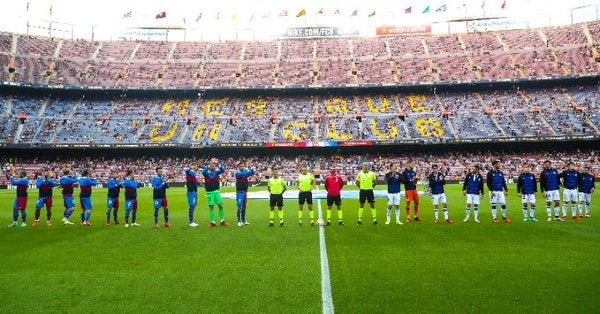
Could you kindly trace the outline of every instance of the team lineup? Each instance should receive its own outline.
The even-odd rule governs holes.
[[[567,221],[570,213],[573,220],[591,216],[591,196],[595,189],[595,178],[591,175],[589,166],[582,166],[580,173],[575,163],[569,161],[567,169],[559,173],[549,161],[544,161],[542,172],[536,177],[530,164],[523,165],[516,182],[516,191],[522,201],[523,222],[536,222],[536,196],[540,191],[546,200],[547,221]],[[82,170],[80,176],[76,176],[71,169],[64,168],[60,178],[56,180],[54,172],[46,171],[36,178],[35,185],[39,193],[32,227],[39,225],[42,208],[46,207],[46,225],[52,226],[53,188],[61,187],[64,207],[62,222],[65,226],[74,224],[70,219],[75,211],[74,186],[78,183],[80,191],[81,226],[91,226],[92,204],[92,188],[100,184],[87,170]],[[511,223],[506,203],[508,192],[507,182],[499,161],[493,161],[491,169],[484,178],[478,165],[472,166],[463,179],[462,190],[466,200],[466,215],[462,222],[469,222],[472,215],[474,223],[479,223],[479,208],[486,185],[489,191],[493,223]],[[185,171],[189,219],[188,226],[194,228],[200,225],[193,220],[198,199],[198,186],[203,185],[206,193],[210,227],[228,226],[220,190],[221,184],[220,177],[226,170],[214,157],[201,171],[203,182],[198,177],[199,166],[192,165]],[[332,168],[322,182],[326,191],[326,216],[316,220],[312,192],[317,187],[315,177],[306,165],[302,165],[297,179],[298,193],[298,225],[302,227],[304,218],[304,205],[307,205],[310,225],[331,225],[332,211],[335,204],[339,226],[344,226],[341,192],[347,182]],[[422,222],[419,213],[418,175],[412,162],[408,162],[404,170],[399,173],[397,165],[391,165],[383,180],[387,185],[387,212],[385,225],[391,224],[393,212],[395,208],[395,224],[404,225],[401,216],[401,189],[403,185],[406,204],[406,222]],[[124,188],[125,204],[124,227],[138,227],[137,219],[138,209],[137,190],[144,185],[137,181],[134,172],[130,170],[123,175],[113,170],[105,183],[108,190],[107,197],[106,225],[119,224],[119,198]],[[431,195],[433,204],[435,223],[454,223],[450,217],[444,187],[446,183],[443,175],[434,163],[425,179],[426,194]],[[378,181],[368,162],[364,162],[355,182],[358,189],[358,216],[357,225],[362,225],[365,202],[369,204],[373,225],[378,225],[374,191]],[[163,210],[164,227],[170,227],[167,191],[174,180],[165,175],[162,167],[156,167],[156,174],[151,181],[153,192],[154,228],[160,228],[159,213]],[[279,226],[284,227],[284,194],[288,183],[279,175],[279,169],[274,167],[266,185],[269,193],[269,227],[273,227],[277,211]],[[246,208],[248,197],[249,177],[256,174],[249,161],[239,161],[235,175],[237,218],[237,227],[250,225],[246,218]],[[27,227],[27,215],[26,210],[30,181],[26,172],[22,170],[18,176],[10,175],[9,182],[16,190],[11,227]],[[563,186],[562,213],[560,190]],[[444,216],[440,220],[440,208]]]

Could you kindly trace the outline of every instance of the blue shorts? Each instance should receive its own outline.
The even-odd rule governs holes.
[[[156,209],[158,209],[162,207],[164,208],[168,208],[168,203],[166,198],[162,198],[158,199],[153,199],[154,207]]]
[[[118,209],[119,207],[119,199],[117,198],[109,198],[111,197],[107,198],[107,207],[110,208]]]
[[[236,194],[236,203],[238,208],[245,208],[247,203],[247,192],[245,191],[237,191]]]
[[[126,200],[126,210],[129,211],[133,210],[137,210],[137,200],[135,199],[131,199],[133,200]]]
[[[73,197],[71,196],[65,196],[64,198],[63,196],[64,202],[64,207],[67,209],[75,208],[75,202]]]
[[[92,205],[91,198],[80,198],[81,209],[82,208],[84,210],[91,210],[93,209]]]
[[[41,209],[45,204],[46,208],[51,208],[53,203],[52,201],[52,197],[40,197],[36,203],[36,209]]]
[[[187,193],[188,205],[191,206],[196,206],[197,204],[197,192],[193,191],[188,191]]]

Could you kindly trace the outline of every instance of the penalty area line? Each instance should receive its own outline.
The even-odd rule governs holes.
[[[323,314],[334,314],[334,307],[332,297],[330,277],[329,267],[326,244],[325,235],[325,229],[324,225],[320,225],[319,228],[320,261],[321,267],[321,277],[322,299]],[[321,202],[319,199],[317,202],[318,214],[318,218],[323,222],[323,218]]]

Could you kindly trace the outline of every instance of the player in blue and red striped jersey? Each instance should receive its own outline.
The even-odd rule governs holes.
[[[126,174],[126,178],[121,187],[125,188],[125,203],[126,207],[125,222],[125,226],[126,228],[130,226],[129,221],[130,213],[132,217],[132,221],[131,226],[140,226],[140,224],[136,223],[138,206],[137,199],[137,189],[143,185],[136,181],[132,170],[128,170]]]
[[[236,193],[237,215],[237,225],[240,226],[248,225],[249,224],[246,219],[247,191],[248,191],[248,177],[255,175],[255,169],[248,169],[250,161],[246,163],[242,162],[238,162],[238,170],[235,174],[236,182]]]
[[[80,202],[82,210],[81,219],[82,220],[81,225],[84,226],[93,226],[90,222],[91,214],[93,208],[91,199],[92,187],[98,185],[98,183],[95,179],[91,178],[91,175],[88,170],[82,170],[82,176],[79,181],[80,191]]]
[[[204,177],[204,184],[207,195],[207,200],[209,208],[210,218],[210,227],[216,227],[216,216],[214,208],[214,205],[217,205],[219,209],[220,225],[226,227],[230,225],[225,220],[225,215],[223,205],[223,201],[219,190],[220,188],[220,175],[226,171],[223,166],[219,164],[217,159],[213,158],[208,166],[205,167],[202,173]]]
[[[62,189],[62,192],[65,210],[64,211],[63,219],[62,220],[64,225],[71,225],[73,224],[69,219],[74,211],[75,209],[75,202],[73,196],[73,185],[79,181],[75,176],[72,176],[69,168],[63,168],[63,176],[59,179],[59,183]]]
[[[188,212],[189,216],[189,222],[188,226],[194,228],[198,226],[198,224],[194,222],[194,212],[197,205],[197,199],[198,201],[197,192],[197,186],[200,185],[200,181],[198,180],[195,172],[197,169],[195,165],[191,165],[189,169],[185,171],[186,180],[187,196],[189,208]]]
[[[27,190],[29,186],[29,180],[25,171],[23,169],[19,174],[19,178],[17,179],[10,177],[10,184],[16,186],[16,198],[13,207],[13,223],[8,226],[11,227],[18,227],[18,222],[19,210],[21,214],[21,227],[26,227],[26,217],[27,195]]]
[[[45,171],[42,177],[39,177],[36,182],[36,186],[39,191],[39,198],[36,204],[35,217],[32,227],[38,226],[40,215],[41,209],[45,204],[47,215],[47,220],[46,224],[50,227],[52,225],[51,221],[53,200],[52,197],[52,189],[58,185],[54,179],[54,173],[49,171]]]
[[[162,207],[164,213],[165,227],[168,228],[172,226],[169,222],[169,213],[168,204],[166,196],[166,191],[170,186],[171,179],[165,179],[162,167],[156,167],[156,172],[157,176],[152,179],[153,194],[154,212],[154,216],[155,228],[160,228],[160,225],[158,223],[158,217],[160,208]]]
[[[110,219],[111,217],[111,213],[112,211],[114,224],[120,224],[118,217],[119,201],[119,197],[121,185],[119,178],[119,174],[117,170],[112,170],[110,176],[107,182],[108,193],[107,194],[107,202],[106,223],[107,227],[111,225]]]

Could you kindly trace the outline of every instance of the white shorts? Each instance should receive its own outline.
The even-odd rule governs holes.
[[[433,205],[437,205],[441,203],[442,204],[446,204],[447,202],[447,201],[445,193],[440,193],[442,194],[433,194],[432,197],[433,201]]]
[[[492,204],[498,204],[505,205],[506,203],[505,196],[503,191],[490,191],[490,200]]]
[[[479,205],[480,203],[480,195],[478,194],[467,194],[467,204],[474,204]]]
[[[546,191],[545,193],[546,201],[549,202],[556,201],[560,201],[560,195],[559,190],[553,190],[551,191]]]
[[[589,193],[581,193],[580,191],[579,196],[579,201],[585,202],[587,203],[591,203],[591,194]]]
[[[399,206],[401,197],[400,193],[388,193],[388,202],[387,204],[388,206],[395,205]]]
[[[566,202],[577,202],[578,200],[578,191],[575,189],[564,189],[563,192],[563,201]]]
[[[535,204],[536,202],[536,198],[535,194],[523,194],[522,197],[522,204]]]

